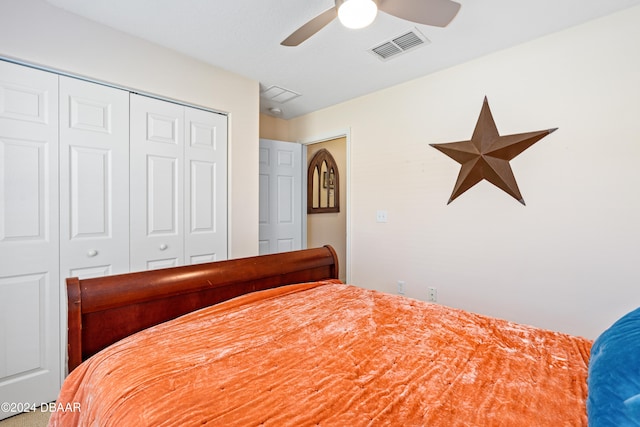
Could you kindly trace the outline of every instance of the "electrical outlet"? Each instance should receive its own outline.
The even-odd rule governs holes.
[[[437,288],[433,287],[429,287],[428,290],[428,301],[433,302],[437,302]]]
[[[398,281],[397,284],[397,291],[399,295],[404,295],[405,293],[405,282],[403,281]]]

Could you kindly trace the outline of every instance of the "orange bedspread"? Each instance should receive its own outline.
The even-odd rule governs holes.
[[[587,366],[591,341],[427,303],[332,282],[320,283],[296,285],[251,294],[204,309],[135,334],[102,351],[75,369],[64,383],[58,402],[81,410],[53,413],[50,426],[260,426],[515,426],[587,426],[585,406]]]

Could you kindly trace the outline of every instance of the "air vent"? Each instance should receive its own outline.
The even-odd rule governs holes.
[[[261,97],[280,103],[284,103],[289,101],[302,95],[296,92],[274,85],[261,92]]]
[[[380,59],[384,61],[415,48],[430,43],[430,41],[415,28],[410,31],[402,34],[374,47],[370,51]]]

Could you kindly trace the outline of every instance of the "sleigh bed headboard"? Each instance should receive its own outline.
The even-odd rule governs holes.
[[[68,322],[68,367],[69,373],[84,360],[113,343],[131,334],[198,309],[251,292],[290,284],[338,278],[338,258],[331,245],[320,248],[186,266],[86,279],[67,278]]]

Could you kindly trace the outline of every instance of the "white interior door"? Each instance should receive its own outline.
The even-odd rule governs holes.
[[[177,266],[184,264],[184,221],[183,215],[184,205],[183,187],[184,141],[184,107],[179,105],[139,95],[131,94],[130,99],[131,116],[130,133],[130,209],[131,221],[130,264],[132,271],[139,271]]]
[[[61,219],[60,245],[61,253],[61,275],[63,280],[68,277],[87,278],[129,272],[129,92],[97,84],[61,76],[60,81],[60,181]]]
[[[185,239],[185,263],[194,264],[227,259],[227,117],[216,113],[185,107],[185,220],[186,224]]]
[[[61,383],[60,338],[61,334],[60,323],[58,179],[58,75],[0,61],[0,401],[14,405],[0,407],[0,420],[21,411],[24,403],[38,404],[55,400]]]
[[[302,248],[303,201],[302,196],[302,177],[303,169],[301,144],[263,139],[260,140],[259,163],[259,254],[266,254],[297,250]]]

